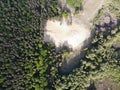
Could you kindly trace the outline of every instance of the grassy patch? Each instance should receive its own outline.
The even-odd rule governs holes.
[[[76,11],[81,10],[82,10],[82,2],[85,0],[66,0],[68,5],[73,6],[71,7],[75,8]]]

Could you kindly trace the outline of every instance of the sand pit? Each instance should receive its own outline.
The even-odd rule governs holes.
[[[60,21],[56,21],[48,20],[46,24],[46,31],[44,35],[44,40],[47,42],[54,42],[57,48],[58,47],[65,45],[74,50],[82,47],[85,40],[89,38],[90,36],[90,30],[85,27],[85,25],[81,24],[80,26],[80,23],[74,23],[70,25],[66,25],[68,24],[66,22],[64,18],[62,25],[61,23],[60,25]]]
[[[83,7],[84,8],[82,14],[77,16],[72,17],[72,25],[67,25],[65,18],[64,20],[63,18],[62,25],[60,23],[62,22],[58,21],[48,20],[46,24],[46,28],[45,28],[46,30],[44,34],[44,40],[47,42],[54,42],[56,46],[57,47],[64,46],[62,45],[67,45],[68,47],[73,49],[74,50],[82,47],[84,43],[84,45],[85,45],[84,41],[88,39],[90,36],[90,20],[94,18],[95,15],[102,6],[104,4],[104,0],[86,0],[86,1]],[[87,42],[86,44],[88,44]]]

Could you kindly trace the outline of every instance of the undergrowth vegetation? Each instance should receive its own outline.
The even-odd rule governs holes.
[[[52,1],[46,0],[35,0],[31,1],[27,0],[15,0],[17,1],[11,0],[1,0],[0,3],[0,90],[42,90],[50,86],[48,84],[48,79],[50,74],[50,70],[53,65],[55,62],[55,49],[54,44],[45,43],[43,39],[45,22],[46,22],[46,19],[54,16],[58,16],[59,14],[57,5],[57,1],[56,0]]]
[[[68,4],[69,5],[74,8],[75,8],[75,10],[76,12],[83,9],[83,5],[82,5],[84,0],[66,0],[66,1]]]

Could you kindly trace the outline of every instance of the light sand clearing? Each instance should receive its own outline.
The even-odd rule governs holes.
[[[52,21],[48,20],[46,26],[46,30],[47,30],[45,34],[45,38],[44,36],[45,41],[50,42],[54,42],[57,48],[58,47],[62,45],[67,45],[68,43],[68,46],[74,50],[78,48],[76,47],[81,47],[83,42],[90,36],[90,31],[87,29],[86,29],[84,25],[79,25],[81,24],[74,23],[71,25],[67,25],[67,24],[64,19],[62,24],[61,26],[59,21]]]
[[[104,2],[104,0],[86,0],[86,4],[85,2],[84,7],[83,14],[72,18],[72,25],[67,25],[66,21],[65,20],[64,18],[61,26],[60,23],[60,21],[56,21],[48,20],[46,24],[46,30],[44,34],[44,40],[47,42],[54,42],[56,46],[57,47],[61,46],[66,45],[70,48],[73,48],[71,49],[75,50],[79,48],[80,49],[83,45],[84,43],[85,45],[84,41],[88,39],[91,35],[90,34],[90,25],[89,21],[93,18],[99,9],[100,9]],[[87,42],[86,44],[88,44]]]

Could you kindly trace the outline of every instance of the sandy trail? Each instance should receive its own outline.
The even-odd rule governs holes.
[[[70,62],[65,63],[64,62],[61,68],[63,72],[67,72],[71,71],[74,67],[76,67],[79,61],[78,61],[79,59],[78,58],[80,55],[79,53],[79,56],[77,51],[81,51],[82,47],[87,45],[88,43],[89,45],[89,40],[88,40],[91,36],[91,31],[90,29],[91,25],[90,20],[92,20],[98,11],[102,6],[103,5],[105,0],[86,0],[86,1],[83,7],[83,11],[82,14],[76,15],[78,16],[73,16],[72,19],[72,25],[67,25],[66,21],[64,18],[61,26],[60,21],[58,21],[48,20],[46,24],[46,28],[45,28],[46,30],[44,34],[44,40],[47,42],[51,42],[55,43],[56,47],[59,47],[65,45],[68,47],[73,49],[73,51],[71,55],[69,55],[73,58],[68,61]],[[78,57],[77,56],[78,54]]]
[[[79,14],[73,18],[73,22],[76,22],[82,24],[80,23],[87,25],[85,26],[90,27],[90,20],[92,20],[94,18],[98,11],[102,6],[103,4],[104,6],[105,0],[85,0],[85,2],[83,6],[83,12]]]
[[[84,9],[83,14],[84,15],[80,17],[86,19],[86,21],[88,21],[94,18],[95,15],[102,6],[104,4],[104,0],[86,0],[86,2],[83,7]]]

